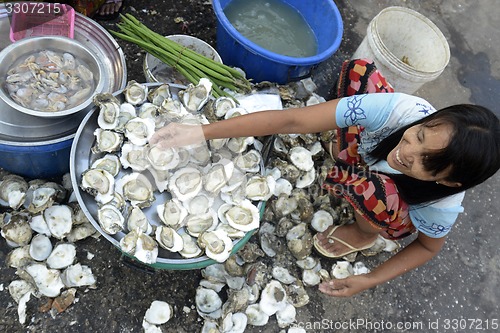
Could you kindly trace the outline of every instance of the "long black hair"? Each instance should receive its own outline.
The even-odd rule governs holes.
[[[460,187],[450,187],[431,181],[423,181],[401,174],[391,174],[390,177],[395,181],[401,196],[409,204],[418,204],[435,201],[444,197],[461,192],[483,182],[496,173],[500,166],[500,122],[497,116],[488,109],[481,106],[466,104],[461,104],[445,108],[400,129],[390,135],[379,143],[375,149],[370,152],[370,156],[374,157],[377,161],[386,159],[388,154],[397,146],[406,130],[411,127],[420,124],[427,127],[432,127],[444,124],[450,124],[453,129],[448,146],[440,150],[427,154],[423,160],[424,169],[435,175],[445,170],[450,170],[446,181],[461,183]]]

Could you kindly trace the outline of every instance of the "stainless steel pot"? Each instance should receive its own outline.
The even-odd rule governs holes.
[[[0,99],[0,156],[0,168],[31,178],[50,178],[69,172],[70,148],[79,125],[87,114],[91,107],[71,115],[60,118],[51,119],[38,117],[18,112]],[[74,39],[84,45],[86,49],[103,63],[104,70],[103,77],[105,81],[103,91],[110,92],[121,90],[126,86],[127,78],[127,71],[124,53],[114,38],[100,25],[96,22],[76,12],[74,26]],[[9,38],[11,16],[6,9],[5,4],[0,3],[0,51],[12,43]]]
[[[90,109],[86,109],[69,116],[58,119],[46,119],[21,113],[13,109],[0,99],[0,144],[26,145],[31,142],[39,144],[43,142],[67,136],[71,133],[75,133],[80,123]],[[90,52],[103,63],[104,70],[103,77],[105,81],[103,91],[112,92],[123,89],[126,84],[127,74],[125,57],[123,51],[113,37],[100,25],[96,22],[76,12],[74,28],[74,39],[82,44]],[[6,9],[5,4],[0,4],[0,51],[12,43],[9,38],[11,16]]]

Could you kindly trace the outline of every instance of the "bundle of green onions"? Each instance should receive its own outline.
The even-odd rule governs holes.
[[[120,31],[110,31],[110,33],[119,38],[137,45],[144,50],[178,71],[188,79],[192,84],[198,84],[200,79],[204,77],[209,79],[212,83],[212,93],[214,97],[227,96],[231,95],[222,89],[226,88],[238,93],[245,93],[251,90],[250,82],[239,72],[235,69],[226,65],[217,62],[179,44],[153,31],[143,24],[132,15],[127,14],[121,16],[121,22],[117,25]]]

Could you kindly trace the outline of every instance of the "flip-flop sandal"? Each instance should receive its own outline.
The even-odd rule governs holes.
[[[125,6],[125,0],[108,0],[104,3],[107,4],[113,3],[115,4],[120,2],[122,3],[119,9],[115,12],[111,14],[107,14],[103,15],[98,13],[100,9],[97,10],[96,14],[94,14],[91,18],[95,20],[108,21],[117,19],[123,10]]]
[[[331,158],[335,161],[337,159],[334,157],[333,150],[335,144],[336,146],[337,142],[335,138],[334,140],[327,142],[321,142],[321,144],[324,150],[329,154]]]
[[[334,242],[338,242],[346,246],[349,250],[340,254],[335,255],[323,248],[318,239],[316,234],[313,238],[313,244],[316,250],[322,255],[328,258],[332,258],[333,259],[337,258],[341,258],[349,254],[370,248],[374,245],[376,241],[366,245],[359,248],[354,247],[348,243],[338,238],[339,237],[332,236],[336,229],[340,227],[339,225],[333,227],[326,237],[327,237],[330,244],[333,244]]]

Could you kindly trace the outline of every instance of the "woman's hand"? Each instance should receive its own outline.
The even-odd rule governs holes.
[[[351,276],[343,279],[335,279],[325,282],[321,283],[319,286],[319,290],[323,293],[330,296],[339,297],[347,297],[352,296],[369,288],[373,287],[373,282],[372,284],[369,277],[367,274]]]
[[[202,127],[201,125],[192,125],[176,123],[171,123],[166,126],[156,131],[152,138],[151,138],[149,142],[151,146],[155,145],[161,148],[173,148],[182,147],[190,145],[197,144],[204,142],[205,138]]]

